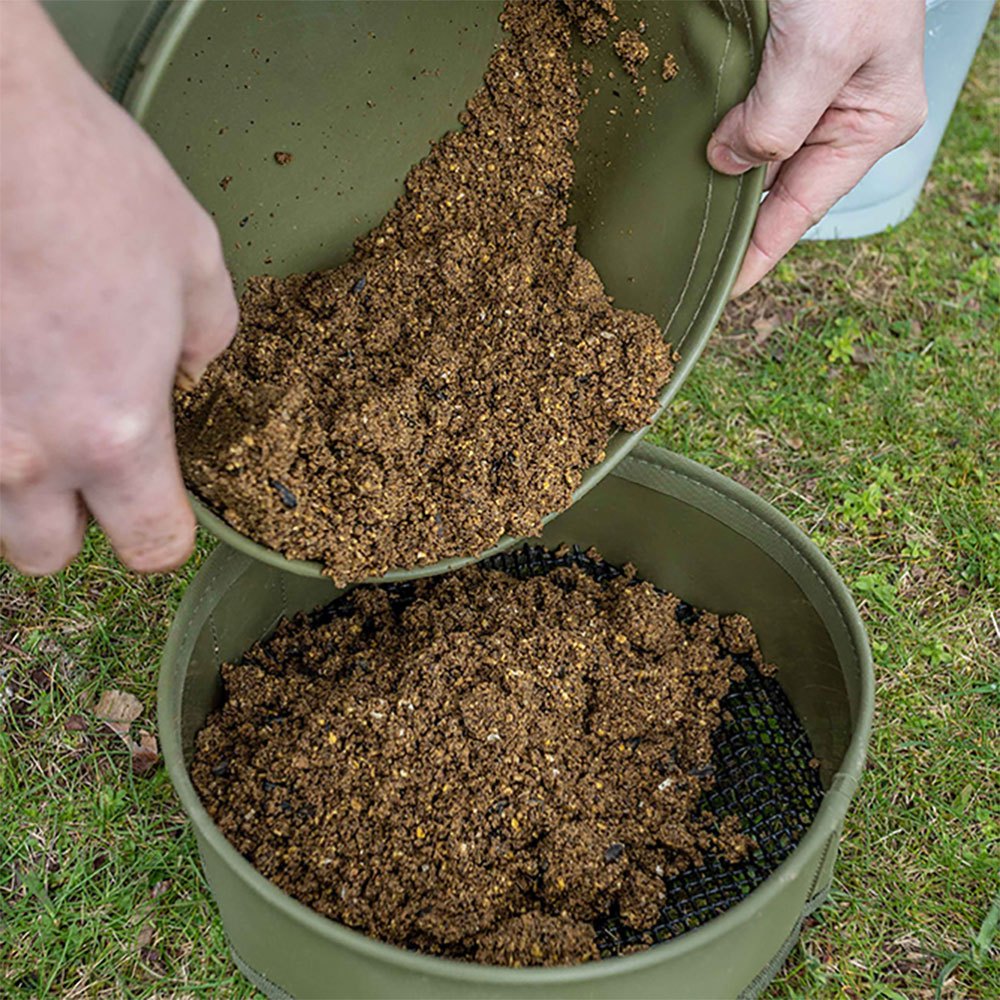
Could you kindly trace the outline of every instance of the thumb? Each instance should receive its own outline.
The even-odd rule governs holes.
[[[758,78],[746,99],[731,109],[718,124],[708,143],[707,158],[713,168],[724,174],[737,175],[762,164],[787,160],[801,147],[833,100],[858,67],[854,65],[813,59],[798,46],[786,44],[769,34]]]

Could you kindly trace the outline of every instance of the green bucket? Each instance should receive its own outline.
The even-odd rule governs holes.
[[[785,860],[741,901],[702,925],[640,953],[565,968],[515,969],[477,965],[414,953],[376,941],[323,917],[289,897],[261,876],[225,839],[203,807],[187,773],[196,733],[221,699],[219,664],[238,660],[251,644],[269,634],[282,616],[328,603],[340,593],[327,581],[293,575],[220,546],[191,583],[171,630],[163,658],[159,691],[159,733],[166,765],[196,834],[204,867],[238,966],[271,997],[385,998],[713,998],[755,996],[773,977],[796,940],[803,919],[828,893],[843,818],[859,780],[872,717],[874,675],[863,625],[842,580],[806,536],[761,499],[717,473],[671,453],[642,444],[575,506],[549,523],[541,541],[551,549],[563,543],[596,548],[610,564],[634,563],[640,576],[702,608],[719,613],[738,611],[748,616],[819,761],[822,801],[807,831]]]
[[[154,5],[122,85],[125,101],[218,224],[229,265],[239,285],[255,273],[285,274],[334,266],[349,257],[354,239],[377,223],[399,194],[405,173],[426,153],[428,142],[457,127],[457,114],[475,91],[500,32],[498,0],[384,2],[190,2]],[[643,17],[653,65],[671,52],[681,68],[678,77],[664,84],[655,69],[638,117],[639,98],[607,43],[578,51],[594,63],[593,93],[581,119],[574,212],[580,251],[594,263],[617,305],[654,314],[681,358],[659,397],[660,413],[673,399],[699,356],[723,308],[748,243],[761,192],[762,172],[731,179],[710,170],[703,152],[713,127],[725,111],[744,97],[757,69],[767,27],[764,0],[725,0],[711,3],[618,3],[619,27],[633,26]],[[240,534],[194,497],[200,523],[231,547],[261,561],[305,576],[320,577],[319,563],[288,559]],[[636,445],[644,432],[614,434],[602,461],[587,471],[574,499],[582,497]],[[457,567],[472,559],[455,558],[417,569],[391,571],[383,579],[406,579]],[[284,168],[274,161],[275,151],[291,151],[295,161]],[[491,553],[515,544],[508,536]]]

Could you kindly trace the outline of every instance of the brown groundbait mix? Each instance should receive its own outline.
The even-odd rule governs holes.
[[[384,588],[359,588],[319,617],[297,616],[250,650],[242,664],[222,667],[227,700],[199,734],[191,775],[208,811],[234,846],[279,887],[323,914],[386,941],[427,952],[493,964],[550,966],[598,958],[592,922],[614,908],[637,930],[654,925],[664,900],[664,878],[701,863],[707,850],[735,863],[753,847],[734,819],[700,812],[698,799],[711,782],[712,733],[723,723],[720,700],[745,673],[732,657],[748,653],[761,668],[760,651],[746,618],[708,614],[678,622],[678,600],[627,574],[602,585],[575,566],[525,580],[478,567],[417,583],[412,604],[394,607]]]
[[[575,230],[566,223],[574,172],[571,152],[582,104],[570,58],[571,22],[589,42],[608,35],[612,0],[513,1],[501,16],[510,35],[490,60],[483,85],[459,118],[465,129],[444,136],[406,177],[404,194],[378,227],[357,241],[353,257],[339,269],[284,278],[251,278],[242,297],[242,325],[234,343],[193,392],[177,396],[177,428],[185,479],[238,531],[291,557],[318,559],[339,583],[486,549],[504,534],[534,533],[542,517],[568,505],[585,469],[602,458],[613,428],[639,429],[654,415],[657,394],[672,371],[672,355],[652,317],[613,307],[593,266],[574,251]],[[645,48],[631,33],[618,45],[633,67]]]

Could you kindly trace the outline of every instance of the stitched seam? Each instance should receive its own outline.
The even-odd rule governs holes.
[[[214,586],[220,578],[220,572],[212,568],[210,577],[206,581],[206,591],[195,603],[183,632],[179,646],[179,651],[189,662],[193,651],[190,647],[190,640],[198,623],[199,632],[205,623],[199,623],[200,613],[215,597]],[[218,636],[214,620],[214,613],[210,613],[207,620],[212,632],[212,637],[217,655],[219,651]]]
[[[729,17],[728,6],[724,4],[723,9],[727,19],[727,35],[725,48],[718,68],[716,88],[713,105],[713,122],[717,120],[724,68],[727,61],[732,39],[732,22]],[[700,315],[705,302],[712,288],[722,260],[722,255],[718,255],[706,282],[700,299],[683,334],[685,339]],[[728,244],[740,205],[740,196],[744,182],[744,175],[740,175],[737,184],[736,194],[733,200],[722,245]],[[706,211],[702,221],[702,228],[699,236],[695,259],[697,261],[707,227],[710,208],[714,190],[714,171],[709,167],[709,179]],[[689,277],[693,275],[693,267]]]
[[[814,874],[806,897],[806,908],[810,907],[814,902],[816,898],[819,882],[831,853],[835,846],[839,846],[839,827],[838,830],[828,838],[826,845],[822,853],[820,861]]]
[[[255,985],[263,989],[270,997],[291,1000],[291,995],[280,986],[249,963],[236,949],[230,940],[230,951],[237,966],[243,975]]]
[[[799,939],[804,922],[804,915],[800,914],[795,923],[791,932],[771,958],[739,995],[738,1000],[756,1000],[762,992],[776,977]]]
[[[714,181],[714,173],[709,166],[707,173],[707,182],[706,199],[699,233],[688,272],[674,308],[664,328],[665,335],[670,328],[681,306],[684,302],[700,257],[712,204]],[[732,35],[732,22],[725,3],[722,8],[727,24],[726,44],[717,69],[716,87],[713,105],[713,121],[717,115],[723,72],[728,56]],[[704,295],[683,335],[687,336],[704,301]]]

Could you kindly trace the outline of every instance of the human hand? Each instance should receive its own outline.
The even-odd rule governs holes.
[[[721,173],[738,175],[755,166],[768,163],[765,185],[770,191],[761,206],[749,247],[732,293],[735,298],[758,282],[842,196],[852,188],[879,158],[914,135],[926,118],[923,55],[925,0],[769,0],[770,22],[759,76],[746,100],[729,111],[716,128],[707,147],[708,162]]]
[[[25,573],[46,574],[62,568],[79,551],[88,508],[103,527],[121,559],[135,570],[150,572],[171,569],[186,559],[193,545],[194,525],[175,454],[171,402],[175,374],[194,379],[229,342],[237,324],[237,308],[214,223],[195,201],[146,134],[88,77],[35,3],[9,3],[4,7],[0,75],[3,105],[0,261],[3,279],[0,348],[0,542],[4,557]]]

